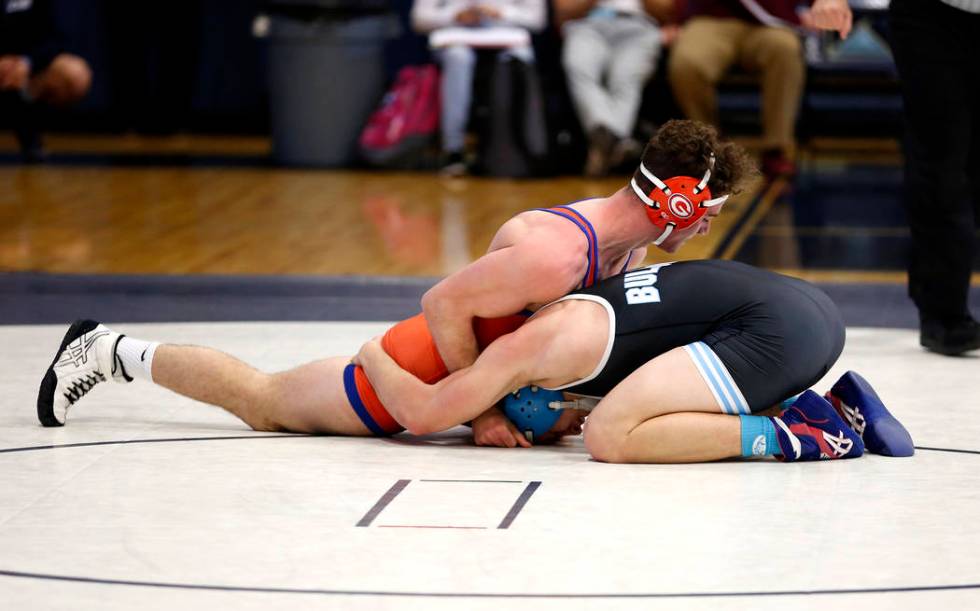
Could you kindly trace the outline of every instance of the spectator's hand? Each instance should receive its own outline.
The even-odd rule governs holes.
[[[483,14],[479,6],[472,6],[456,14],[455,19],[456,22],[466,26],[476,25],[483,19]]]
[[[852,12],[846,0],[814,0],[811,8],[801,13],[800,17],[802,25],[807,28],[825,30],[834,30],[838,31],[842,39],[846,39],[852,27]]]
[[[672,24],[666,25],[660,27],[661,42],[664,47],[670,46],[676,39],[680,30],[680,26],[676,24]]]
[[[28,84],[30,73],[30,63],[25,56],[5,55],[0,57],[0,90],[17,90],[24,89]]]
[[[483,446],[491,446],[512,448],[518,446],[527,448],[532,445],[505,415],[498,408],[493,407],[474,419],[472,423],[473,434],[476,445]]]

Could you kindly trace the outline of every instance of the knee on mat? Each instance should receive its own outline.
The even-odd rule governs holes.
[[[279,417],[280,409],[280,403],[285,395],[277,375],[270,375],[262,374],[261,378],[257,381],[255,389],[247,399],[241,417],[253,430],[265,432],[281,432],[287,430]]]
[[[586,424],[583,434],[585,447],[595,461],[610,463],[618,463],[625,462],[625,455],[624,450],[626,434],[617,427],[612,426],[600,420],[596,420],[591,416]]]

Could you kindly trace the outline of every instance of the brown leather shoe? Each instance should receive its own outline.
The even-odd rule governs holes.
[[[603,126],[597,126],[590,132],[588,153],[584,170],[585,177],[596,178],[605,176],[609,169],[611,153],[617,139],[613,133]]]

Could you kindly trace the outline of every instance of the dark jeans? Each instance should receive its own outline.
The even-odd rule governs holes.
[[[980,218],[980,16],[953,8],[937,0],[892,0],[889,13],[894,55],[902,83],[905,111],[905,203],[912,236],[912,249],[909,267],[909,294],[919,309],[921,316],[950,322],[966,316],[971,271],[977,248],[977,223]]]

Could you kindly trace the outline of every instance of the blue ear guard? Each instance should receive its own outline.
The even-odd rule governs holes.
[[[559,391],[549,390],[528,385],[504,397],[504,413],[529,440],[533,441],[534,436],[539,436],[547,432],[557,421],[564,410],[549,407],[550,402],[563,402],[563,394]]]

